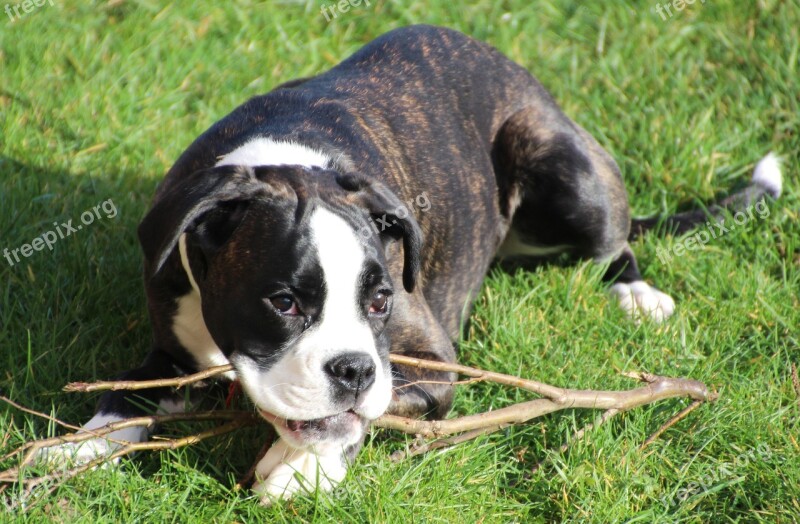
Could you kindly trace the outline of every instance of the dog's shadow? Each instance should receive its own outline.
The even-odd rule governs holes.
[[[134,172],[116,172],[112,175],[71,172],[67,169],[43,168],[0,155],[3,190],[0,198],[0,281],[4,283],[4,298],[0,303],[0,343],[6,350],[7,373],[0,376],[0,386],[37,409],[56,407],[61,415],[72,416],[69,405],[84,403],[75,396],[59,393],[60,386],[68,381],[106,378],[141,360],[148,349],[144,296],[141,284],[141,262],[136,237],[136,226],[155,187],[153,180],[138,179]]]
[[[113,379],[120,371],[137,367],[151,348],[151,331],[142,279],[142,257],[136,233],[139,221],[148,208],[161,174],[148,177],[129,169],[97,174],[56,167],[42,167],[0,155],[0,280],[3,284],[0,302],[0,343],[4,373],[0,374],[1,393],[33,410],[53,415],[67,423],[81,425],[93,416],[100,393],[66,393],[61,390],[69,382]],[[201,472],[213,476],[227,486],[231,471],[245,472],[264,441],[257,435],[270,433],[266,426],[246,429],[234,435],[187,449],[186,454]],[[9,428],[13,421],[28,439],[71,431],[54,426],[46,420],[4,408],[0,410],[0,424]],[[143,454],[133,460],[145,476],[159,470],[160,458]],[[208,424],[186,424],[162,429],[174,437],[208,428]],[[227,446],[224,460],[236,466],[228,470],[217,461],[208,461],[213,446]],[[209,396],[224,404],[226,388]],[[34,250],[34,240],[49,232],[50,246],[38,241]],[[74,231],[62,225],[71,220]]]

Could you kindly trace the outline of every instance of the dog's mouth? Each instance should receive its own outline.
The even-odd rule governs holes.
[[[357,413],[352,409],[329,416],[321,418],[303,420],[283,418],[259,408],[260,415],[274,426],[281,437],[296,445],[306,445],[327,442],[336,442],[349,441],[360,436],[368,423],[367,419]]]
[[[330,416],[316,419],[306,420],[298,420],[284,419],[286,427],[293,432],[301,432],[311,430],[325,431],[331,427],[341,423],[361,419],[352,409],[345,412]]]

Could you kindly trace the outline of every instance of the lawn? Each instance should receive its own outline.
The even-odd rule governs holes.
[[[136,456],[119,468],[93,472],[64,485],[25,511],[0,510],[1,522],[503,522],[800,522],[800,401],[790,382],[790,362],[800,364],[800,192],[797,187],[800,116],[800,3],[796,0],[699,0],[665,7],[658,2],[602,2],[505,0],[407,2],[376,0],[341,4],[305,2],[168,2],[142,1],[49,2],[0,17],[0,249],[14,250],[88,211],[92,223],[17,261],[0,258],[0,390],[15,401],[78,424],[92,415],[96,396],[60,392],[68,381],[110,377],[137,364],[147,352],[150,338],[135,230],[163,173],[197,135],[244,100],[287,80],[324,71],[373,38],[395,27],[422,22],[453,27],[494,45],[536,74],[571,116],[597,138],[621,165],[635,215],[650,215],[701,205],[746,182],[756,161],[771,149],[784,157],[785,191],[764,216],[681,256],[660,260],[656,250],[673,248],[682,238],[646,236],[634,244],[645,276],[676,299],[678,312],[664,325],[634,324],[608,301],[596,266],[553,264],[527,271],[492,271],[477,302],[460,350],[463,363],[577,388],[613,389],[633,386],[620,372],[637,370],[700,379],[720,392],[720,401],[700,407],[643,452],[641,442],[689,401],[673,400],[630,411],[593,431],[566,452],[552,451],[597,413],[568,410],[452,448],[394,464],[388,456],[411,441],[402,434],[374,430],[343,485],[333,494],[308,496],[266,508],[247,492],[232,489],[261,446],[264,430],[255,428],[178,451]],[[0,410],[0,455],[27,439],[57,431],[46,422],[4,406]],[[459,389],[453,414],[474,413],[529,398],[518,391],[479,384]],[[196,425],[170,429],[174,434],[194,430]]]

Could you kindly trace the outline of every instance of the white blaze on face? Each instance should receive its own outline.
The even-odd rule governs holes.
[[[359,301],[360,279],[365,265],[365,247],[358,239],[354,230],[340,217],[321,207],[315,210],[310,220],[313,243],[321,268],[325,285],[325,300],[320,317],[289,347],[283,348],[281,357],[268,371],[259,371],[256,365],[246,357],[239,357],[236,363],[242,384],[250,397],[260,408],[280,417],[295,420],[307,420],[326,417],[353,408],[358,414],[370,419],[378,418],[387,408],[391,397],[390,371],[379,360],[372,331]],[[372,357],[376,371],[375,383],[363,394],[357,406],[342,406],[331,396],[332,390],[330,379],[324,371],[324,365],[338,355],[354,352],[363,353]]]

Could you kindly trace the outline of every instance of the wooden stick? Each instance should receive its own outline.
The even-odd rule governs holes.
[[[432,361],[393,354],[389,357],[392,363],[413,367],[461,374],[475,380],[488,381],[524,389],[547,397],[517,404],[490,412],[447,420],[429,421],[410,419],[393,415],[385,415],[376,420],[373,425],[428,437],[438,438],[460,432],[517,423],[523,423],[533,418],[564,409],[577,408],[626,410],[667,398],[687,396],[698,401],[714,400],[716,395],[709,392],[704,384],[695,380],[661,377],[646,373],[625,373],[629,377],[646,382],[648,386],[628,391],[602,391],[565,389],[522,378],[451,363]],[[176,378],[145,381],[74,383],[65,388],[69,391],[89,391],[150,388],[155,387],[182,387],[233,370],[231,365],[222,365],[194,374]]]
[[[609,409],[619,399],[621,394],[627,394],[631,392],[619,392],[565,389],[521,378],[450,363],[426,360],[392,354],[389,361],[398,364],[438,371],[453,372],[470,377],[505,385],[517,387],[539,394],[561,404],[574,403],[574,407],[602,408]],[[104,390],[141,389],[159,387],[181,387],[233,370],[230,364],[207,369],[201,372],[176,378],[145,381],[133,381],[82,383],[74,383],[67,385],[64,390],[85,392]],[[670,390],[697,400],[713,400],[713,396],[701,382],[687,379],[659,377],[648,373],[632,372],[624,375],[655,385],[653,389]],[[662,398],[654,390],[655,400],[677,396],[669,393]],[[650,393],[639,391],[639,395],[646,398]]]
[[[522,378],[456,364],[424,360],[400,355],[390,355],[390,362],[405,366],[454,373],[468,377],[467,381],[453,381],[452,385],[486,381],[527,390],[543,397],[487,412],[450,419],[431,421],[411,419],[388,414],[373,422],[374,426],[397,430],[435,440],[429,443],[417,442],[407,450],[394,454],[393,459],[414,456],[432,450],[452,446],[546,414],[566,409],[582,408],[606,410],[594,424],[589,424],[575,433],[570,441],[560,447],[562,453],[572,443],[584,437],[586,432],[621,412],[660,400],[677,397],[694,398],[694,403],[670,419],[642,445],[647,445],[703,402],[716,399],[716,394],[709,391],[701,382],[687,379],[663,377],[645,373],[626,373],[630,377],[645,382],[645,386],[625,391],[602,391],[566,389]],[[101,428],[25,443],[4,458],[26,454],[18,467],[0,472],[0,483],[20,482],[20,469],[33,462],[43,448],[69,443],[77,443],[104,437],[118,430],[133,427],[148,427],[170,422],[194,420],[224,420],[229,421],[215,428],[180,438],[142,442],[112,441],[118,445],[113,453],[63,471],[22,480],[28,495],[36,487],[52,481],[58,483],[105,463],[137,451],[174,449],[196,443],[207,438],[224,434],[264,421],[256,413],[238,411],[209,411],[196,413],[182,413],[133,418],[115,422]],[[68,384],[64,390],[74,392],[89,392],[107,390],[134,390],[162,387],[180,388],[234,370],[231,365],[223,365],[182,377],[145,381],[106,381],[91,383],[79,382]],[[41,413],[23,407],[5,398],[0,398],[28,413],[43,417],[72,429],[78,428]],[[249,471],[237,485],[244,485],[253,477]],[[800,392],[796,370],[793,366],[793,381]]]
[[[627,410],[657,401],[669,398],[688,396],[696,400],[708,400],[714,397],[702,383],[693,380],[670,378],[640,373],[628,375],[647,381],[647,386],[627,391],[559,390],[563,393],[552,399],[536,399],[488,412],[453,419],[429,421],[409,419],[392,415],[384,415],[375,421],[374,425],[428,437],[440,437],[464,431],[509,423],[522,423],[534,418],[557,411],[573,408],[607,409]]]
[[[478,369],[456,364],[425,360],[391,353],[389,360],[393,363],[418,368],[422,368],[436,371],[455,372],[473,378],[521,388],[548,397],[556,397],[562,395],[566,390],[534,381],[512,376]],[[68,383],[64,388],[65,392],[90,392],[108,390],[135,390],[162,387],[173,387],[178,388],[234,370],[232,365],[227,365],[216,366],[194,374],[173,378],[142,381],[100,381],[91,383],[81,382]]]

